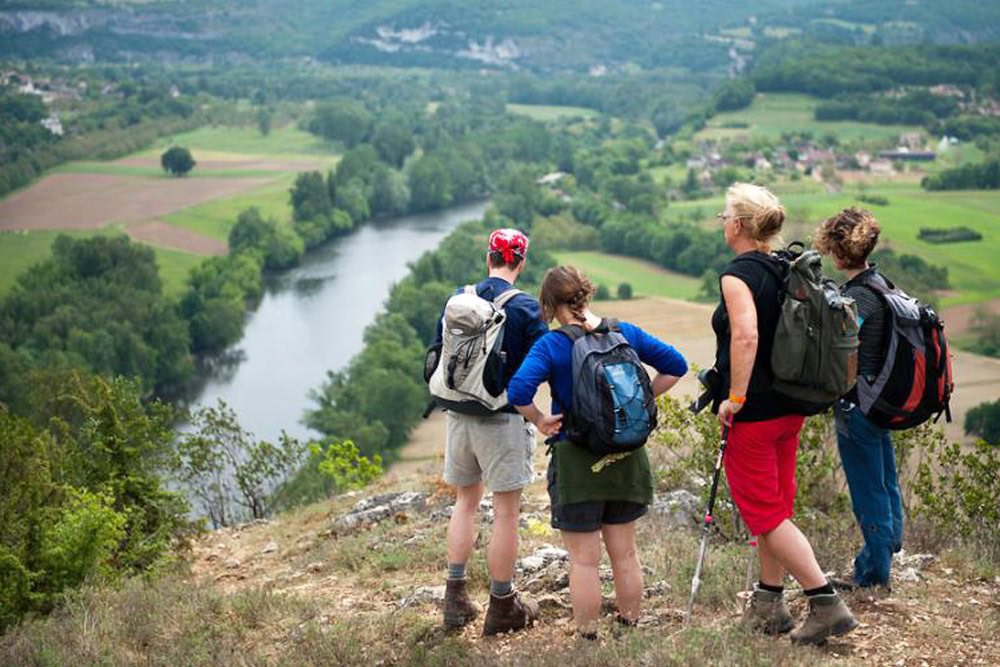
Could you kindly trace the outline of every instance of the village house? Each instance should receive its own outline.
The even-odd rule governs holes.
[[[57,115],[54,114],[40,121],[40,124],[46,129],[54,135],[59,136],[64,136],[64,130],[60,120]]]
[[[536,185],[543,186],[553,186],[560,181],[566,176],[566,172],[556,171],[544,175],[536,180]]]
[[[914,131],[900,134],[899,142],[900,146],[905,147],[910,150],[918,150],[924,147],[924,134],[919,131]]]
[[[962,98],[966,96],[958,86],[951,84],[940,84],[929,88],[929,91],[932,95]]]
[[[891,160],[918,161],[934,161],[937,155],[932,151],[910,151],[906,146],[902,146],[894,150],[885,150],[879,151],[879,157]]]
[[[869,161],[868,168],[871,173],[877,175],[891,175],[895,172],[891,160],[880,158]]]

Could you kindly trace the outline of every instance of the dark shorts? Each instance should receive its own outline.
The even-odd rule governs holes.
[[[648,506],[640,503],[613,500],[580,502],[563,505],[558,505],[554,466],[550,465],[547,477],[551,509],[551,526],[560,531],[587,533],[599,531],[604,524],[627,524],[647,514]]]

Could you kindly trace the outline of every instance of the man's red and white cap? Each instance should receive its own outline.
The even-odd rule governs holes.
[[[506,263],[513,263],[515,255],[523,259],[526,257],[529,245],[529,241],[526,235],[517,229],[509,228],[501,228],[493,231],[489,238],[489,251],[501,253]]]

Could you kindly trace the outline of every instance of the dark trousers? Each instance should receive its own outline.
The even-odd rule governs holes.
[[[903,525],[903,513],[893,446],[888,431],[873,424],[852,402],[840,401],[835,411],[838,446],[850,493],[854,513],[864,537],[864,546],[855,558],[853,578],[858,585],[871,586],[888,584],[892,554],[902,549]]]

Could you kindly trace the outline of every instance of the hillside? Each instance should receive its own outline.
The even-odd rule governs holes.
[[[445,633],[439,623],[445,555],[444,536],[451,496],[436,481],[440,462],[434,461],[423,471],[388,478],[361,493],[353,492],[275,518],[213,532],[195,540],[182,568],[161,578],[132,580],[117,588],[88,588],[47,619],[30,622],[0,639],[0,649],[11,666],[46,664],[325,665],[703,665],[993,665],[999,662],[1000,577],[987,576],[957,553],[904,555],[896,564],[891,598],[854,594],[847,599],[862,624],[855,632],[819,648],[794,648],[789,641],[748,634],[737,626],[745,581],[747,547],[715,538],[710,549],[692,628],[682,622],[698,540],[691,505],[673,505],[662,497],[638,526],[638,544],[645,571],[646,601],[638,629],[620,635],[613,632],[610,616],[602,621],[600,645],[576,642],[571,629],[564,553],[549,526],[544,477],[526,489],[516,585],[541,599],[543,616],[535,629],[506,637],[483,639],[476,623],[457,633]],[[845,568],[858,536],[836,531],[826,536],[813,533],[825,568]],[[485,528],[470,565],[471,596],[479,605],[486,601]],[[792,589],[790,606],[795,616],[804,613],[804,597]],[[536,450],[535,469],[545,470],[544,447]],[[479,518],[488,523],[491,510],[487,497]],[[368,520],[351,523],[363,506]],[[605,609],[613,610],[613,598],[606,596]]]
[[[749,5],[731,0],[688,3],[677,0],[606,2],[582,0],[571,5],[511,0],[500,5],[466,0],[383,0],[379,2],[258,0],[246,1],[161,0],[152,2],[108,2],[104,0],[50,0],[30,3],[19,0],[0,1],[0,56],[48,57],[85,62],[151,60],[161,62],[217,64],[292,58],[314,59],[334,63],[359,63],[440,67],[508,67],[517,69],[585,71],[592,67],[618,68],[632,62],[644,67],[681,66],[696,70],[721,70],[731,63],[739,66],[756,44],[795,35],[844,43],[940,43],[997,39],[996,9],[967,2],[949,3],[948,7],[902,1],[823,3],[821,10],[813,0],[767,0]]]

